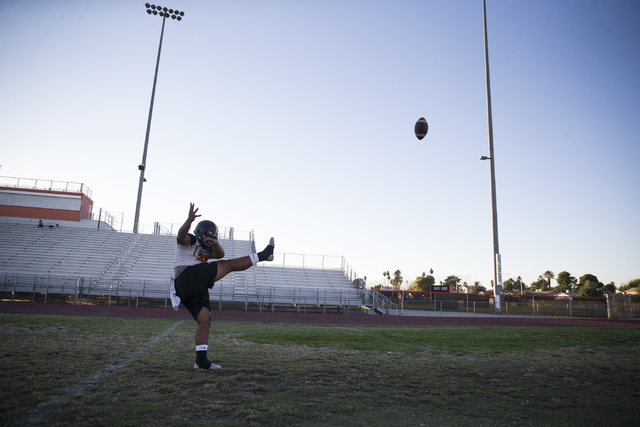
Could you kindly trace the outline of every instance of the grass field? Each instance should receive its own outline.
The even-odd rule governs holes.
[[[224,367],[221,371],[193,371],[195,322],[52,316],[0,315],[0,426],[47,425],[85,425],[126,426],[153,425],[366,426],[504,426],[509,425],[562,426],[639,425],[640,416],[640,330],[583,328],[350,327],[213,322],[209,358]]]

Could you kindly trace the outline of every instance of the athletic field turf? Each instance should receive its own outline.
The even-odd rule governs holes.
[[[369,426],[510,426],[514,425],[559,426],[639,425],[640,415],[640,329],[573,327],[495,327],[324,325],[224,322],[213,322],[209,358],[223,367],[222,371],[193,371],[194,352],[193,335],[195,323],[191,320],[0,314],[0,425],[74,425],[135,426],[144,425]]]

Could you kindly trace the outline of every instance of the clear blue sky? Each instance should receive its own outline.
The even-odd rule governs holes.
[[[161,5],[186,11],[183,21],[166,23],[148,155],[141,223],[182,223],[192,201],[206,218],[238,230],[255,230],[258,248],[275,235],[278,252],[343,255],[360,277],[367,276],[369,285],[382,282],[382,272],[399,270],[409,282],[431,267],[439,281],[452,274],[488,286],[492,277],[492,249],[489,163],[477,160],[488,153],[487,121],[481,0],[439,1],[216,1],[177,0]],[[633,0],[487,0],[499,229],[504,278],[520,276],[529,284],[545,271],[595,274],[602,282],[619,284],[640,276],[640,2]],[[139,172],[162,18],[146,14],[143,1],[0,1],[0,175],[80,182],[92,188],[95,204],[133,223]],[[428,136],[419,142],[413,134],[413,124],[423,115],[431,125]]]

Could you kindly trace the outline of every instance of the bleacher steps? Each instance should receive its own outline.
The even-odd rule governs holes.
[[[15,290],[18,282],[23,281],[31,284],[24,289],[43,287],[51,291],[66,293],[81,280],[85,287],[93,292],[130,292],[150,296],[164,297],[168,291],[169,279],[173,274],[173,260],[176,236],[149,235],[64,226],[40,229],[32,224],[0,223],[0,281],[0,286],[11,287]],[[233,272],[215,285],[210,294],[212,300],[230,300],[302,307],[321,304],[327,307],[362,305],[361,296],[355,292],[343,271],[339,270],[283,266],[262,262],[243,272]],[[220,239],[225,251],[225,260],[253,254],[254,242],[245,240]]]

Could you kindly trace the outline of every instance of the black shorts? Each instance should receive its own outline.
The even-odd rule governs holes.
[[[217,262],[202,263],[186,268],[175,280],[176,295],[181,298],[181,303],[189,310],[195,320],[197,320],[197,316],[204,306],[211,310],[210,306],[208,289],[211,289],[214,285],[218,269]]]

